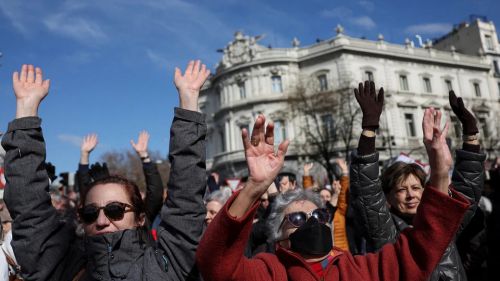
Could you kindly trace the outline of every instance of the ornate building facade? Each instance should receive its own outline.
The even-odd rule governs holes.
[[[240,177],[245,175],[246,170],[241,137],[241,128],[250,128],[258,114],[262,113],[275,123],[275,137],[277,143],[286,138],[292,141],[286,160],[285,169],[300,171],[301,165],[309,159],[300,148],[308,145],[299,128],[303,119],[290,111],[289,98],[305,80],[314,81],[320,91],[328,91],[333,94],[342,89],[353,89],[360,81],[371,80],[385,89],[385,106],[381,122],[383,137],[377,138],[377,148],[381,153],[381,159],[387,159],[402,152],[410,153],[413,158],[425,160],[426,156],[422,143],[421,122],[424,108],[433,107],[444,110],[453,123],[449,134],[454,145],[460,144],[460,125],[450,112],[448,104],[448,93],[452,88],[478,117],[484,147],[493,155],[498,147],[500,129],[497,121],[500,116],[499,98],[500,94],[500,47],[494,23],[478,19],[470,23],[458,26],[451,32],[434,43],[428,42],[418,47],[408,39],[402,45],[387,43],[380,34],[377,41],[354,38],[344,34],[343,28],[338,25],[336,37],[307,46],[301,47],[299,40],[293,39],[291,48],[271,48],[257,44],[261,36],[251,37],[237,32],[233,40],[222,50],[223,54],[215,73],[205,85],[200,97],[199,107],[201,111],[207,114],[208,130],[207,154],[208,168],[220,172],[226,177]],[[357,125],[353,135],[359,136],[359,129]],[[335,120],[335,111],[332,119],[324,118],[324,122]],[[350,146],[356,147],[357,137]],[[337,155],[342,156],[342,148]]]

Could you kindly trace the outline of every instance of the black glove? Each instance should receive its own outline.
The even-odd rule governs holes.
[[[102,167],[101,164],[99,162],[94,163],[96,164],[92,164],[89,170],[89,173],[94,182],[95,181],[96,181],[109,176],[109,171],[107,167],[107,163],[103,163]]]
[[[457,116],[461,123],[463,131],[463,135],[473,135],[478,133],[479,131],[476,124],[477,124],[475,117],[465,107],[462,98],[458,98],[453,91],[449,91],[449,102],[455,115]]]
[[[362,123],[362,128],[374,131],[379,128],[379,122],[382,111],[384,100],[384,91],[381,87],[377,96],[375,88],[375,83],[366,80],[363,88],[363,83],[359,83],[359,89],[354,89],[355,96],[361,108],[363,114]]]
[[[54,182],[57,178],[56,171],[56,167],[50,162],[49,162],[45,164],[45,168],[49,178],[52,181],[50,182]]]

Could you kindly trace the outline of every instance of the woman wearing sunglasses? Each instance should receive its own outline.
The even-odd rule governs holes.
[[[271,222],[276,246],[276,254],[262,253],[249,260],[242,255],[252,226],[253,219],[259,204],[259,199],[283,166],[285,154],[288,147],[288,140],[281,143],[275,153],[272,121],[264,129],[265,119],[262,115],[257,117],[250,140],[246,129],[242,131],[243,142],[249,173],[249,177],[246,187],[230,199],[208,227],[200,243],[197,253],[197,263],[205,281],[233,280],[248,281],[325,280],[426,280],[440,259],[445,249],[453,237],[467,208],[467,200],[453,191],[453,198],[448,195],[448,163],[442,162],[444,134],[436,126],[429,152],[433,174],[429,185],[423,195],[420,209],[415,220],[414,228],[404,231],[394,244],[388,244],[375,254],[353,256],[348,252],[335,247],[332,241],[330,228],[324,223],[328,220],[328,214],[323,210],[319,196],[298,190],[280,196],[271,214],[272,218]],[[373,94],[368,93],[360,98],[361,102],[374,103],[382,110],[383,92],[377,98],[373,90]],[[433,237],[432,247],[428,247],[429,237]],[[351,178],[357,179],[358,175],[352,173]]]
[[[176,108],[171,131],[169,158],[171,165],[168,197],[161,211],[162,222],[158,231],[158,244],[154,247],[149,246],[143,238],[144,206],[137,186],[132,182],[117,176],[106,177],[92,183],[82,201],[79,213],[85,232],[83,243],[76,239],[74,226],[64,221],[52,206],[48,192],[49,183],[45,167],[45,145],[40,125],[42,120],[37,117],[39,104],[48,93],[50,81],[42,79],[42,70],[31,65],[23,65],[20,73],[15,72],[13,76],[14,90],[17,104],[16,119],[9,124],[8,132],[1,142],[6,151],[5,164],[7,184],[5,200],[14,220],[12,245],[25,280],[184,280],[194,274],[195,251],[202,233],[205,215],[202,197],[205,189],[205,144],[206,126],[203,115],[197,111],[199,90],[210,73],[199,61],[190,61],[184,74],[176,69],[174,82],[179,93],[180,108]]]

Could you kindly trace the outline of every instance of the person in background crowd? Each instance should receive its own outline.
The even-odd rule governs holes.
[[[467,200],[449,188],[449,173],[450,163],[443,161],[445,136],[438,126],[431,126],[436,132],[430,139],[428,151],[432,169],[431,179],[422,199],[423,208],[419,211],[414,228],[401,234],[395,244],[388,244],[377,253],[364,256],[354,256],[332,245],[331,229],[326,225],[328,214],[323,208],[318,195],[301,189],[282,193],[276,200],[269,222],[273,230],[273,240],[277,242],[276,254],[260,254],[251,259],[245,258],[243,254],[250,232],[255,213],[259,205],[259,199],[282,168],[289,142],[285,140],[274,151],[274,126],[271,121],[265,128],[265,116],[258,115],[250,138],[246,129],[242,130],[243,145],[250,177],[245,188],[231,198],[208,227],[200,243],[197,253],[197,263],[205,281],[234,280],[244,281],[251,280],[267,281],[306,280],[424,280],[429,276],[453,237],[468,206]],[[383,99],[383,90],[378,96],[366,94],[362,98],[363,105],[382,109]],[[359,181],[358,173],[351,173],[351,181]],[[433,237],[433,247],[428,248],[428,237]]]
[[[364,105],[360,102],[363,113],[363,129],[369,136],[362,135],[358,148],[361,152],[357,159],[358,164],[353,166],[358,178],[351,186],[351,203],[357,213],[357,217],[360,221],[361,231],[367,240],[367,250],[372,252],[380,250],[384,245],[394,242],[404,229],[414,225],[417,219],[416,215],[422,203],[425,183],[425,172],[416,164],[397,162],[387,169],[381,177],[381,187],[378,180],[378,162],[375,156],[375,131],[378,127],[381,111]],[[450,95],[450,105],[462,124],[464,138],[463,149],[456,152],[456,162],[452,177],[452,186],[471,203],[460,225],[457,234],[461,232],[471,219],[477,207],[483,185],[485,155],[479,153],[479,144],[477,134],[476,120],[465,107],[461,98],[457,98],[451,90]],[[455,244],[453,241],[447,248],[438,266],[432,273],[430,280],[466,280],[466,275]],[[428,152],[431,148],[431,141],[441,121],[441,112],[430,108],[425,110],[423,124],[424,144]],[[374,91],[373,83],[366,82],[364,88],[361,83],[356,94],[357,101],[364,91]],[[444,140],[443,145],[443,161],[449,162],[451,167],[452,159],[449,148]],[[365,120],[365,116],[370,116],[370,120]],[[433,173],[431,164],[431,183]],[[448,121],[444,130],[447,131]],[[434,246],[429,244],[427,249]]]
[[[284,193],[288,191],[293,190],[296,188],[296,178],[295,174],[288,172],[282,172],[277,176],[276,180],[277,184],[276,184],[280,193]]]
[[[209,225],[210,223],[229,198],[231,194],[223,191],[222,190],[218,190],[209,194],[209,195],[205,201],[206,201],[206,211],[207,209],[205,220],[206,225]]]
[[[2,140],[2,146],[6,149],[5,174],[7,181],[5,200],[13,219],[13,246],[25,280],[185,280],[197,275],[194,262],[195,251],[203,230],[205,211],[202,197],[206,187],[205,168],[205,138],[207,129],[204,116],[197,111],[199,91],[210,72],[198,61],[191,61],[183,74],[176,68],[174,82],[179,94],[180,108],[176,108],[171,130],[169,157],[171,168],[169,183],[169,196],[162,208],[162,221],[158,235],[158,244],[154,247],[148,246],[143,239],[145,212],[138,188],[133,182],[118,176],[111,176],[94,181],[83,196],[79,213],[85,229],[84,250],[74,243],[75,229],[61,221],[48,196],[49,183],[44,164],[46,152],[38,112],[39,105],[48,93],[50,82],[42,79],[42,70],[31,65],[23,65],[20,73],[14,72],[13,83],[16,100],[16,119],[9,124],[8,131]]]
[[[12,233],[11,229],[12,223],[12,219],[6,206],[2,203],[0,207],[0,220],[1,224],[0,241],[0,280],[4,281],[11,280],[19,280],[20,276],[20,268],[17,262],[11,245],[12,237]]]

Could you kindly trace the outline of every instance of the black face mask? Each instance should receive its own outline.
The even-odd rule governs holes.
[[[289,239],[291,243],[291,250],[298,253],[302,255],[317,256],[323,256],[327,254],[331,251],[333,242],[332,243],[332,238],[331,229],[327,225],[319,223],[315,217],[310,217],[304,225],[300,226],[296,231],[289,236]]]

